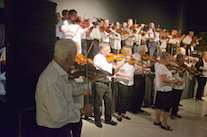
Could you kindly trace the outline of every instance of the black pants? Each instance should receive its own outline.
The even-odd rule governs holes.
[[[177,50],[177,49],[176,45],[168,44],[167,45],[166,51],[173,56],[174,55],[176,54]]]
[[[141,105],[145,95],[145,77],[144,77],[140,75],[135,75],[134,78],[134,84],[132,93],[130,101],[129,109],[132,111],[136,111],[140,110]]]
[[[119,98],[118,103],[118,113],[119,115],[123,114],[121,113],[126,114],[126,112],[128,108],[129,103],[129,99],[130,99],[133,88],[132,86],[126,86],[120,83],[118,83],[118,97],[119,95],[118,100]]]
[[[38,136],[43,137],[71,137],[71,131],[73,135],[73,137],[80,137],[81,135],[82,124],[82,120],[81,120],[77,123],[70,123],[60,128],[54,128],[56,129],[44,127],[42,125],[39,129],[39,133]]]
[[[196,78],[194,76],[192,80],[190,80],[189,88],[188,97],[189,98],[193,98],[194,96],[194,89],[196,82]]]
[[[204,91],[204,86],[205,88],[207,78],[203,77],[197,77],[198,85],[196,97],[196,99],[199,99],[200,100],[203,95]]]
[[[101,119],[100,118],[102,114],[100,110],[100,106],[102,105],[102,99],[104,99],[105,111],[105,121],[109,121],[111,120],[112,108],[112,95],[111,90],[109,85],[103,82],[95,82],[95,93],[94,98],[95,96],[94,103],[94,113],[95,121],[101,121]]]
[[[85,57],[86,51],[87,53],[87,48],[86,39],[81,39],[81,47],[82,53]]]
[[[93,61],[94,56],[98,54],[99,52],[99,41],[95,39],[93,40],[88,40],[86,41],[87,45],[87,51],[88,53],[89,50],[88,59],[89,58],[91,58]],[[89,49],[90,47],[92,42],[93,42],[92,46],[90,50],[90,52]]]
[[[177,115],[179,104],[183,90],[181,90],[173,89],[172,92],[172,115]]]

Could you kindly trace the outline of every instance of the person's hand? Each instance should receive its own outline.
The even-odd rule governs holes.
[[[141,24],[141,27],[144,27],[145,25],[146,24]]]
[[[116,74],[110,77],[116,79],[117,78]]]
[[[127,76],[129,79],[133,80],[133,76]]]
[[[131,56],[126,56],[126,60],[124,61],[128,62],[131,58]]]
[[[87,94],[92,95],[92,91],[90,90],[84,90],[84,92],[82,92],[82,95],[89,95]]]
[[[178,79],[175,79],[171,82],[174,83],[178,83]]]
[[[178,80],[179,83],[183,84],[183,81]]]
[[[148,72],[151,74],[151,70],[147,70],[149,69],[143,71]]]
[[[81,112],[81,115],[89,116],[93,113],[92,106],[91,104],[88,104],[86,105],[82,108],[81,108],[80,112],[82,110],[84,113]]]

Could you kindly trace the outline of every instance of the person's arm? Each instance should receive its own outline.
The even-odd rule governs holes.
[[[117,73],[116,71],[116,75],[123,77],[124,77],[128,78],[132,80],[133,78],[134,77],[121,73],[119,70]]]
[[[166,74],[162,74],[164,75],[161,75],[161,78],[162,82],[169,83],[177,83],[179,81],[177,79],[171,80],[167,79]]]
[[[125,61],[123,61],[120,63],[113,66],[113,69],[117,70],[118,69],[124,65],[125,63],[129,61],[131,57],[127,56],[125,59]]]

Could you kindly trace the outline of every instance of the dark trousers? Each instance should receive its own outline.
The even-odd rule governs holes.
[[[179,104],[183,90],[181,90],[173,89],[172,92],[172,115],[177,115]]]
[[[189,98],[193,98],[194,96],[194,89],[196,82],[196,78],[194,76],[192,80],[190,80],[189,88],[188,97]]]
[[[123,114],[121,113],[126,114],[127,109],[129,104],[129,99],[130,99],[133,88],[133,86],[126,86],[120,83],[118,83],[118,97],[119,95],[118,100],[119,98],[118,103],[118,114],[120,115]]]
[[[134,83],[133,90],[131,96],[129,108],[132,111],[136,111],[140,110],[141,105],[145,95],[145,77],[144,77],[140,75],[135,75],[134,78]]]
[[[197,77],[198,85],[196,97],[196,99],[199,99],[200,100],[203,95],[204,91],[204,86],[205,88],[207,78],[203,77]]]
[[[148,40],[147,44],[148,48],[148,52],[149,56],[153,56],[157,57],[157,42],[149,42]]]
[[[176,54],[177,50],[177,49],[176,45],[168,44],[167,45],[166,51],[173,56],[174,55]]]
[[[95,82],[95,93],[94,98],[95,96],[94,103],[94,113],[95,121],[101,121],[100,117],[101,117],[102,114],[100,110],[100,106],[102,105],[102,99],[104,99],[105,113],[105,121],[109,121],[111,120],[112,108],[112,95],[110,87],[107,83],[101,82]]]
[[[81,39],[81,47],[82,53],[85,57],[85,55],[87,52],[87,48],[86,39]]]
[[[54,128],[56,129],[44,127],[42,125],[39,129],[39,133],[38,136],[43,137],[71,137],[71,132],[69,131],[72,131],[73,137],[80,137],[81,135],[82,124],[82,120],[81,120],[77,123],[70,123],[60,128]]]
[[[98,54],[99,52],[99,41],[95,39],[93,40],[88,40],[86,41],[87,45],[87,53],[89,51],[88,57],[89,59],[90,57],[93,61],[94,56]],[[91,45],[91,44],[93,41],[92,48]],[[89,49],[90,48],[91,46],[90,52],[89,50]]]

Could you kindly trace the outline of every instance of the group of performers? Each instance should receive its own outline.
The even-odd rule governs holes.
[[[112,114],[118,111],[117,119],[120,123],[124,119],[131,120],[126,112],[129,111],[136,114],[142,112],[141,107],[145,96],[146,88],[154,88],[156,100],[152,99],[151,104],[155,104],[156,112],[156,117],[154,124],[166,130],[172,131],[172,128],[168,125],[167,120],[170,110],[172,107],[171,117],[174,121],[177,118],[183,118],[177,112],[182,93],[185,87],[185,79],[188,77],[192,79],[197,78],[199,87],[196,96],[196,101],[201,100],[206,82],[207,74],[207,52],[204,52],[201,58],[186,56],[186,48],[190,56],[198,39],[193,37],[194,34],[191,30],[187,36],[182,35],[177,35],[177,30],[172,30],[170,34],[165,30],[155,29],[155,24],[150,22],[148,32],[142,29],[148,25],[144,24],[133,24],[133,19],[128,19],[127,23],[123,23],[123,28],[120,27],[120,23],[116,21],[113,25],[109,25],[109,20],[97,18],[98,25],[94,25],[91,19],[87,19],[87,25],[80,17],[77,21],[77,11],[73,10],[62,10],[63,19],[57,22],[57,30],[60,34],[55,46],[65,45],[70,46],[71,40],[68,45],[65,40],[70,39],[74,41],[77,47],[77,52],[76,59],[67,58],[65,62],[58,59],[60,52],[65,54],[63,50],[56,48],[52,65],[57,66],[58,64],[70,75],[68,66],[71,67],[75,60],[81,60],[81,63],[76,61],[76,63],[85,67],[89,75],[89,71],[93,70],[96,74],[91,81],[92,86],[83,89],[92,89],[92,100],[87,96],[84,101],[87,108],[81,106],[69,109],[79,109],[82,115],[89,116],[91,112],[86,104],[92,104],[94,111],[93,115],[95,119],[95,125],[102,129],[101,114],[100,108],[102,105],[102,100],[104,100],[104,109],[105,123],[115,126],[118,123],[112,120]],[[41,80],[36,93],[37,111],[38,117],[37,124],[49,128],[60,128],[67,123],[53,125],[49,122],[44,123],[42,118],[40,118],[40,114],[49,121],[46,117],[51,114],[43,114],[41,107],[42,99],[40,92]],[[82,101],[76,101],[82,96],[90,93],[85,91],[82,93],[79,91],[77,96],[72,90],[73,100],[65,101],[81,104]],[[59,105],[65,105],[62,100],[54,99],[55,105],[59,111],[64,108]],[[78,84],[80,87],[70,80],[71,88],[76,91],[87,83],[82,85]],[[160,120],[160,113],[163,108],[163,121]],[[81,119],[76,126],[80,129],[82,125]],[[96,69],[91,69],[86,67],[88,64]],[[66,63],[69,59],[72,63],[68,62],[68,65],[60,65]],[[77,83],[84,81],[76,78]],[[59,122],[57,117],[53,114],[55,120]],[[60,85],[52,87],[60,89]],[[71,120],[73,124],[79,120]],[[75,134],[77,130],[70,128]],[[56,96],[60,96],[52,93],[51,97]],[[82,60],[78,55],[84,55]],[[50,96],[50,94],[45,92],[45,96]],[[65,115],[61,115],[62,121]],[[44,110],[44,113],[50,112]],[[57,91],[59,95],[60,90]],[[88,58],[92,60],[90,62]],[[118,86],[116,88],[110,88]],[[195,80],[193,84],[195,85]]]

